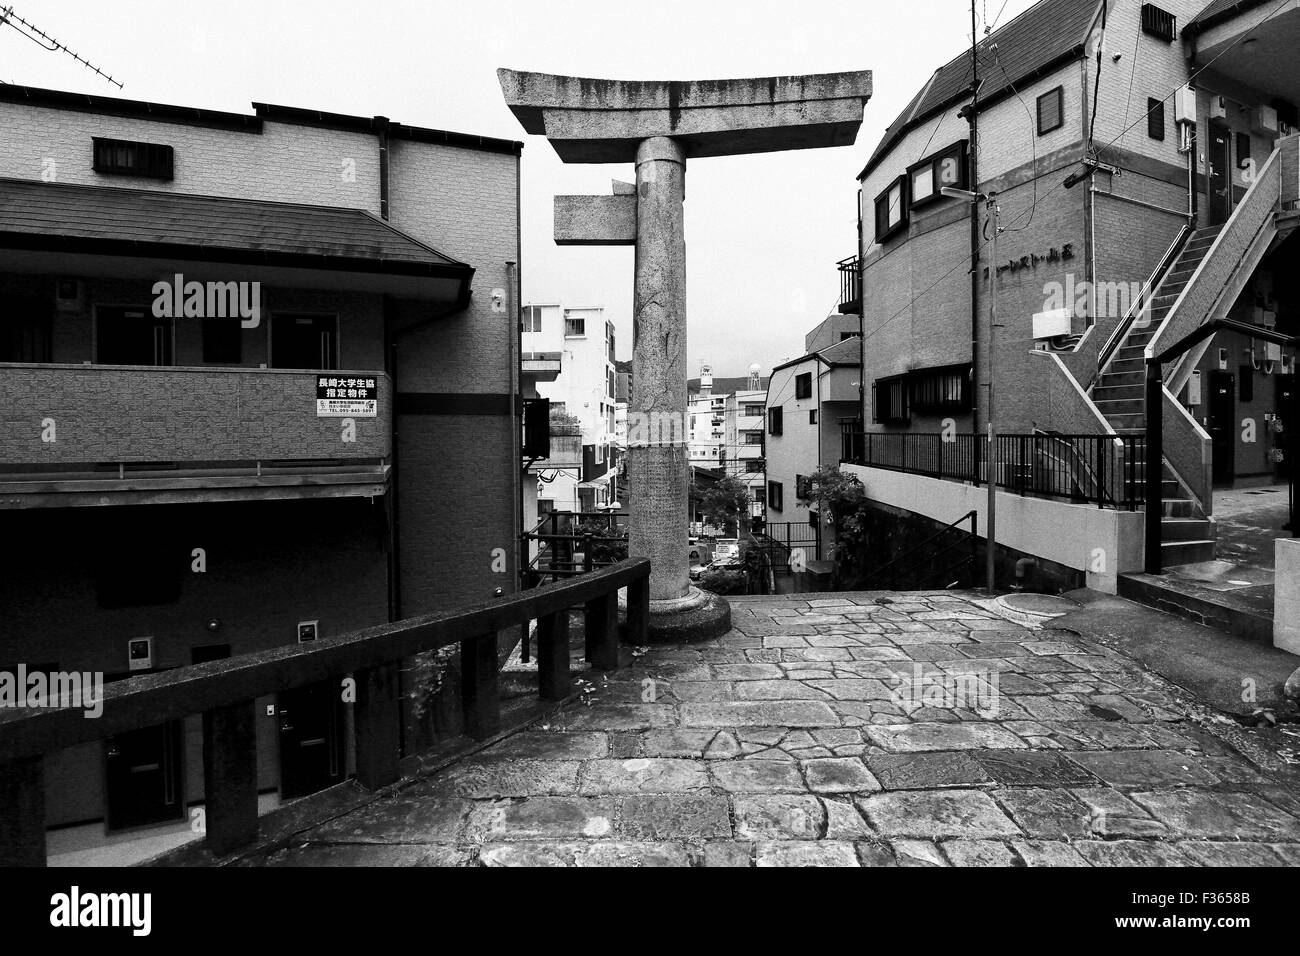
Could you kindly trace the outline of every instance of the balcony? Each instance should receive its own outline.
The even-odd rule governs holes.
[[[540,382],[550,382],[556,380],[562,369],[562,352],[524,352],[521,357],[521,374]]]
[[[861,279],[862,275],[859,257],[855,255],[837,263],[837,267],[840,275],[840,298],[838,308],[839,314],[861,314]]]
[[[392,389],[388,377],[377,371],[330,371],[328,376],[375,380],[377,399],[374,415],[319,414],[315,371],[242,368],[0,364],[0,394],[8,411],[0,423],[0,509],[202,501],[383,495],[386,489],[391,439]]]

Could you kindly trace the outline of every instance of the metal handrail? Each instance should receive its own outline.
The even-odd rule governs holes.
[[[949,532],[958,529],[959,525],[969,521],[971,525],[969,541],[970,553],[959,562],[959,566],[969,563],[973,564],[975,560],[974,550],[978,524],[978,511],[972,510],[943,528],[872,571],[869,577],[874,578],[881,576],[888,569],[891,589],[895,589],[899,576],[899,566],[905,559],[910,558]],[[934,554],[926,556],[929,561],[945,553],[960,543],[960,541]],[[905,567],[907,572],[915,570],[922,562]]]
[[[1179,232],[1160,260],[1140,292],[1137,300],[1118,324],[1099,352],[1096,368],[1092,379],[1086,387],[1090,388],[1101,375],[1134,322],[1154,300],[1154,293],[1176,261],[1194,230],[1193,225],[1189,222],[1183,224]]]

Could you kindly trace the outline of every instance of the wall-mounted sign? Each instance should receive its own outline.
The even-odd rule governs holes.
[[[1041,262],[1056,263],[1074,258],[1073,243],[1064,243],[1061,248],[1051,247],[1044,254],[1033,253],[998,264],[997,269],[999,274],[1007,271],[1016,272],[1022,269],[1034,268]],[[983,269],[984,278],[988,277],[988,266]]]
[[[297,635],[298,643],[311,643],[316,641],[318,634],[318,620],[299,622],[297,626]]]
[[[316,387],[317,417],[377,417],[378,392],[376,379],[372,377],[347,377],[331,375],[318,375]]]

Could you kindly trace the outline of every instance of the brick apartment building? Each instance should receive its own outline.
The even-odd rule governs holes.
[[[1148,346],[1166,349],[1211,319],[1227,317],[1293,336],[1300,330],[1300,287],[1295,279],[1299,69],[1291,52],[1300,38],[1300,14],[1292,4],[1220,0],[1042,0],[978,43],[978,110],[972,108],[972,56],[968,50],[938,69],[888,129],[859,177],[860,247],[844,310],[862,312],[863,429],[869,435],[984,431],[987,420],[987,382],[995,381],[995,426],[1002,433],[1114,435],[1119,474],[1138,474],[1137,445],[1117,446],[1146,427],[1142,361]],[[1267,482],[1286,475],[1281,435],[1294,414],[1294,350],[1223,330],[1164,367],[1164,481],[1175,504],[1164,527],[1170,564],[1213,555],[1212,487],[1239,481]],[[996,195],[1002,228],[994,262],[986,204],[943,195],[944,186]],[[1047,454],[1076,484],[1101,482],[1066,449]],[[1002,483],[1032,481],[1043,460],[1007,460],[997,474]],[[989,355],[990,268],[997,277],[996,345]],[[1140,542],[1119,547],[1122,562],[1141,561]]]
[[[514,591],[520,506],[517,308],[520,144],[392,122],[261,104],[236,114],[0,84],[0,529],[0,668],[102,671],[109,680],[341,633]],[[108,833],[183,820],[203,795],[198,718],[52,754],[47,760],[47,820],[54,826],[103,822]],[[259,702],[259,784],[267,801],[298,796],[341,780],[350,770],[341,730],[351,718],[335,687],[325,683]],[[255,317],[222,311],[222,293],[259,284]],[[429,736],[413,708],[404,731],[408,752]],[[190,282],[224,284],[191,299]],[[407,670],[403,692],[420,690]]]

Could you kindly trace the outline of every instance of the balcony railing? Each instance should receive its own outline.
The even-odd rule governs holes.
[[[840,275],[840,298],[838,310],[841,314],[859,314],[861,309],[861,266],[859,257],[855,255],[836,264]]]
[[[333,466],[364,460],[377,462],[390,457],[392,393],[389,377],[377,371],[329,371],[329,378],[373,379],[378,393],[374,417],[357,414],[345,428],[344,417],[317,416],[317,371],[250,368],[111,366],[54,364],[0,364],[5,405],[14,412],[0,418],[0,473],[48,476],[71,473],[88,480],[123,477],[127,469],[161,465],[168,470],[209,469],[227,462],[246,464],[260,472],[260,464],[281,468],[296,462]]]
[[[497,633],[538,621],[538,696],[557,701],[570,695],[569,610],[579,606],[585,609],[586,658],[598,670],[614,670],[618,665],[618,590],[628,588],[627,640],[644,645],[648,620],[650,561],[631,559],[568,582],[552,584],[460,610],[426,615],[313,643],[293,645],[119,681],[105,686],[99,719],[88,720],[78,706],[0,710],[0,866],[46,864],[43,755],[66,748],[201,713],[207,847],[218,857],[251,845],[259,838],[256,698],[328,679],[355,679],[354,732],[358,783],[371,790],[393,784],[400,778],[400,729],[399,661],[423,652],[459,644],[465,723],[469,737],[484,739],[500,732]]]
[[[1144,498],[1145,435],[1128,435],[1032,433],[996,435],[997,486],[1018,494],[1047,497],[1129,511],[1138,510]],[[945,480],[983,484],[988,478],[987,437],[981,434],[903,433],[863,432],[856,422],[841,422],[841,461]]]

